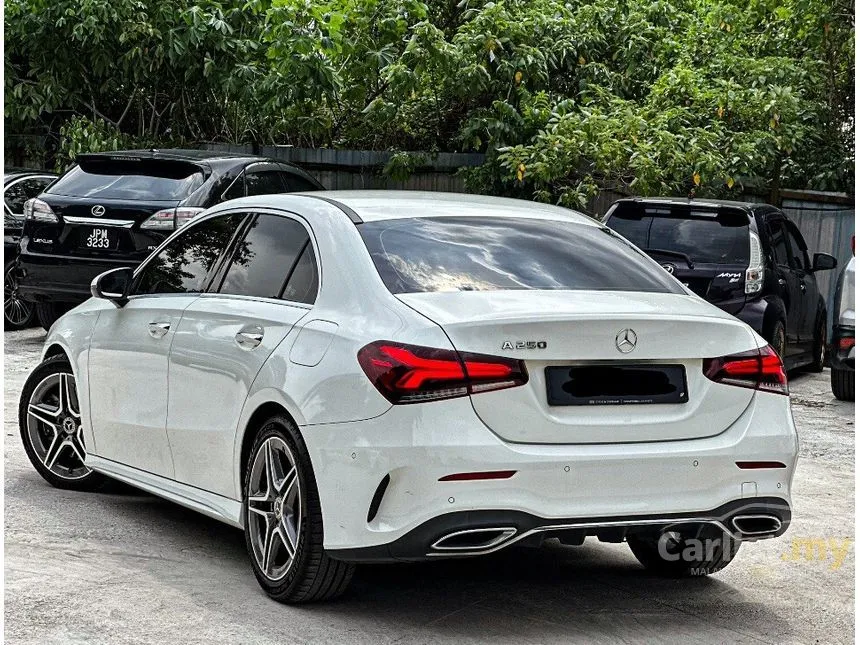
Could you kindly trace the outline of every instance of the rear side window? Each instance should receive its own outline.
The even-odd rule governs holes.
[[[244,216],[240,214],[231,214],[211,218],[182,230],[170,243],[148,262],[136,278],[131,293],[138,294],[189,293],[197,293],[202,291],[206,277],[228,245]]]
[[[22,216],[24,204],[28,199],[38,196],[55,178],[50,177],[32,177],[15,181],[8,186],[4,191],[4,196],[5,204],[11,213]]]
[[[129,163],[107,163],[89,164],[86,170],[81,166],[77,166],[64,175],[46,192],[54,195],[142,201],[170,201],[183,200],[204,183],[204,177],[201,171],[188,164],[160,167],[158,163]]]
[[[237,245],[220,288],[219,293],[272,298],[279,298],[285,290],[288,280],[301,265],[305,250],[309,245],[309,237],[303,225],[292,219],[280,216],[263,214],[257,216],[244,237]],[[306,298],[309,291],[306,284],[300,295]],[[306,302],[297,298],[284,295],[285,299]],[[313,297],[317,293],[314,286]]]
[[[785,228],[779,219],[771,219],[768,223],[768,229],[771,247],[773,251],[774,258],[777,264],[783,266],[790,267],[789,252]]]
[[[320,189],[317,186],[304,178],[292,173],[282,172],[281,175],[286,187],[286,192],[296,192],[315,191]]]
[[[732,264],[748,265],[750,257],[749,217],[741,211],[717,212],[696,216],[689,212],[666,209],[663,213],[659,209],[623,210],[620,206],[605,224],[642,249],[657,255],[661,250],[673,253],[682,253],[695,263]]]
[[[246,194],[249,196],[283,193],[285,189],[281,179],[281,173],[274,170],[264,170],[266,171],[246,172],[246,176],[245,180],[246,186]]]
[[[362,223],[358,228],[382,279],[392,293],[486,290],[569,290],[638,291],[685,294],[678,282],[641,252],[605,228],[562,221],[520,218],[474,217],[446,217],[442,218],[413,218]]]

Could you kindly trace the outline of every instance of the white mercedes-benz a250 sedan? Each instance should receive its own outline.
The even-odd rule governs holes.
[[[93,298],[61,318],[47,335],[42,362],[29,377],[20,400],[20,428],[26,451],[41,476],[57,487],[94,490],[108,475],[244,529],[253,570],[265,591],[278,601],[297,602],[335,597],[347,587],[355,563],[485,555],[512,545],[538,545],[548,537],[578,545],[587,536],[628,544],[642,564],[660,574],[684,576],[712,574],[730,562],[742,542],[782,535],[790,520],[790,489],[798,447],[781,359],[749,327],[698,298],[635,247],[599,223],[567,209],[521,201],[450,194],[358,191],[243,198],[212,208],[172,235],[137,270],[114,269],[93,281]]]

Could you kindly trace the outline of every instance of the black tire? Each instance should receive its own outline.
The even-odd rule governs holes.
[[[665,533],[652,533],[627,536],[627,542],[633,554],[646,569],[660,576],[676,578],[701,577],[713,574],[721,570],[733,560],[742,544],[716,527],[705,525],[696,530],[682,530]],[[687,557],[687,552],[696,557]]]
[[[50,330],[51,326],[64,314],[72,307],[66,303],[56,302],[35,303],[35,312],[39,323],[46,331]]]
[[[807,365],[804,369],[809,372],[818,373],[823,371],[825,364],[826,338],[826,314],[822,313],[816,323],[813,347],[813,362]]]
[[[776,320],[765,333],[765,337],[768,342],[784,362],[785,359],[786,343],[786,336],[785,323],[781,320]]]
[[[323,547],[323,524],[318,491],[309,456],[302,437],[293,421],[285,415],[275,415],[261,425],[249,454],[243,485],[243,513],[245,521],[246,545],[255,575],[263,590],[274,600],[285,603],[303,603],[331,599],[343,594],[354,573],[355,565],[330,558]],[[293,557],[287,565],[282,578],[274,581],[264,572],[258,561],[253,540],[251,522],[260,519],[251,515],[249,499],[254,493],[252,489],[252,476],[253,466],[258,455],[272,439],[279,440],[291,451],[299,484],[298,496],[301,506],[298,536]],[[275,520],[280,528],[282,520],[280,514]],[[265,527],[270,526],[266,519]]]
[[[4,331],[18,330],[31,327],[35,320],[34,304],[21,299],[17,292],[17,279],[14,274],[15,264],[14,260],[5,264],[4,271]]]
[[[838,400],[851,402],[855,401],[855,386],[854,371],[845,369],[831,368],[831,387],[833,394]]]
[[[52,486],[63,489],[89,491],[101,488],[107,480],[104,476],[87,468],[81,458],[86,456],[80,429],[80,414],[75,418],[63,412],[60,394],[62,375],[69,375],[73,386],[74,378],[71,367],[65,356],[56,356],[47,359],[33,370],[24,385],[19,404],[19,430],[26,453],[37,472]],[[39,420],[30,414],[30,404],[35,403],[49,409],[48,401],[55,397],[60,411],[52,425]],[[65,400],[72,401],[72,408],[77,405],[77,395],[75,387],[73,393]],[[56,393],[50,384],[57,376]],[[69,431],[65,431],[67,419],[71,420]],[[52,453],[52,446],[57,451]]]

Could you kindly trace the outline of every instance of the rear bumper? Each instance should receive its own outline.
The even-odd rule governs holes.
[[[462,511],[439,516],[420,525],[392,543],[370,547],[330,550],[329,554],[334,558],[355,562],[416,561],[447,557],[485,555],[516,544],[539,543],[542,539],[557,538],[567,544],[581,544],[586,536],[597,536],[601,541],[621,542],[627,535],[652,531],[661,531],[692,525],[710,525],[720,532],[742,540],[752,540],[777,537],[786,532],[791,522],[791,506],[782,498],[750,498],[735,500],[713,510],[691,513],[642,514],[621,519],[613,516],[548,520],[518,511]],[[735,520],[749,516],[773,519],[773,530],[762,534],[746,535],[740,532]]]
[[[140,261],[125,260],[121,261],[116,260],[88,259],[22,253],[18,259],[19,292],[22,298],[31,302],[62,302],[78,304],[91,297],[90,286],[94,277],[110,269],[121,267],[135,268]]]
[[[325,546],[336,557],[347,559],[422,559],[429,556],[427,549],[443,530],[467,530],[500,521],[515,532],[506,538],[524,539],[524,533],[602,521],[595,529],[632,521],[645,525],[675,517],[712,519],[727,504],[752,503],[767,497],[766,506],[785,506],[779,517],[790,520],[790,489],[797,458],[797,438],[787,397],[758,392],[744,413],[720,435],[701,439],[644,443],[557,445],[513,444],[500,439],[477,418],[467,398],[412,406],[395,406],[380,417],[360,422],[306,426],[302,430],[316,474],[325,525]],[[509,479],[466,481],[438,481],[451,473],[516,470]],[[777,461],[786,467],[748,470],[737,467],[736,461]]]
[[[855,347],[853,343],[848,347],[839,347],[842,343],[843,339],[855,340],[855,330],[854,326],[836,325],[833,328],[831,356],[831,368],[841,370],[854,370]]]

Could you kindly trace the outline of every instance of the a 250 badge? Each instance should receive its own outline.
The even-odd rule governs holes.
[[[502,350],[527,349],[544,349],[548,346],[546,341],[504,341],[502,344]]]

